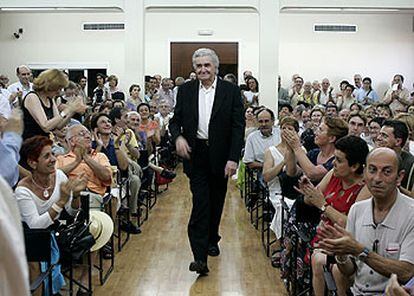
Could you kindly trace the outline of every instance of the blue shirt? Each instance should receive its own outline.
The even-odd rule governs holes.
[[[109,160],[109,161],[112,166],[117,166],[118,168],[118,163],[115,150],[114,142],[112,138],[111,138],[108,143],[107,147],[102,146],[101,150],[100,152],[105,154]],[[97,145],[96,141],[93,141],[92,144],[92,148],[95,149],[96,149]]]
[[[367,91],[361,88],[362,89],[359,89],[356,95],[356,100],[357,98],[358,102],[363,102],[365,97],[368,97],[370,101],[365,104],[370,104],[370,103],[379,101],[379,97],[377,93],[372,89],[370,92],[369,90]]]
[[[14,132],[5,132],[2,139],[0,139],[0,174],[8,183],[12,187],[14,187],[18,181],[19,177],[18,162],[19,164],[20,156],[19,152],[22,142],[22,137],[18,134]]]

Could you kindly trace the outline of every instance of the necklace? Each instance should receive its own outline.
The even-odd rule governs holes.
[[[44,187],[37,184],[34,179],[32,175],[32,183],[35,185],[39,188],[43,190],[43,197],[47,199],[48,199],[49,195],[49,190],[51,187],[51,185],[47,186],[49,187]]]

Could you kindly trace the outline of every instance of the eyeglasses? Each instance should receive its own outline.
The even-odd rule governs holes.
[[[77,136],[87,138],[91,138],[91,135],[89,131],[82,131],[80,132],[75,136]]]

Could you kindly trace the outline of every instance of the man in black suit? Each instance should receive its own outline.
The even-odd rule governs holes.
[[[193,66],[197,75],[197,80],[191,81],[180,86],[177,96],[177,102],[173,117],[170,121],[169,126],[172,138],[176,145],[177,154],[183,158],[184,171],[189,178],[192,195],[193,206],[188,228],[188,233],[191,247],[195,261],[190,264],[190,270],[203,275],[208,274],[207,259],[208,255],[217,257],[220,253],[218,245],[220,239],[219,232],[219,226],[227,188],[227,181],[236,171],[243,143],[244,128],[243,109],[240,91],[238,87],[226,81],[221,80],[217,75],[219,63],[216,53],[212,49],[202,48],[195,51],[192,58]]]

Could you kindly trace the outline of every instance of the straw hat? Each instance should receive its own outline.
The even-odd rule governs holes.
[[[95,251],[103,247],[109,240],[114,230],[114,225],[112,220],[110,216],[103,212],[95,210],[90,210],[90,223],[89,230],[95,240],[95,244],[91,248],[91,252]]]

